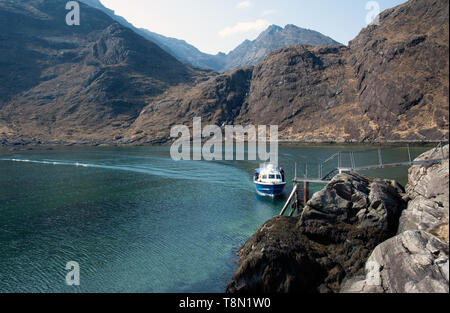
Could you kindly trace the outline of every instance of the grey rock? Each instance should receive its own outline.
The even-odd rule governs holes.
[[[417,165],[410,168],[409,173],[409,183],[406,188],[410,201],[407,209],[403,213],[400,220],[399,233],[408,230],[422,230],[434,233],[438,232],[441,227],[447,227],[446,235],[440,237],[448,242],[449,195],[449,162],[448,157],[449,153],[449,146],[447,145],[442,149],[427,151],[416,160],[438,159],[443,157],[447,158],[442,163],[428,166]]]
[[[244,245],[239,252],[240,264],[227,288],[227,292],[233,293],[246,292],[297,292],[308,293],[317,292],[321,293],[338,292],[345,277],[360,274],[369,255],[378,244],[396,234],[399,214],[406,206],[393,182],[372,179],[356,173],[345,173],[337,176],[322,190],[315,194],[298,217],[277,217],[265,223]]]
[[[322,230],[325,237],[336,236],[339,231],[335,224],[345,223],[350,224],[357,224],[361,227],[367,229],[371,227],[381,227],[384,232],[395,234],[398,226],[398,218],[406,205],[401,197],[397,188],[393,187],[399,183],[369,178],[357,173],[345,173],[338,175],[322,190],[313,195],[312,199],[308,202],[302,213],[299,223],[299,227],[304,229],[305,234],[313,233],[316,237]]]
[[[448,145],[440,149],[433,149],[419,156],[416,161],[441,159],[446,158],[441,164],[419,165],[411,167],[409,171],[409,182],[406,188],[407,194],[404,198],[409,198],[407,210],[403,211],[400,221],[399,230],[399,235],[381,244],[374,250],[365,267],[367,278],[355,276],[343,282],[341,292],[348,293],[360,292],[369,293],[380,293],[449,292],[448,240],[449,190],[449,166],[448,162],[449,148]]]
[[[379,245],[374,251],[366,263],[366,278],[360,277],[355,277],[346,281],[343,285],[341,293],[367,293],[374,292],[397,293],[449,293],[449,277],[448,244],[434,236],[424,231],[407,231]]]

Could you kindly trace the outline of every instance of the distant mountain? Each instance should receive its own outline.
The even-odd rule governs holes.
[[[157,44],[163,49],[182,62],[199,68],[208,69],[219,71],[224,67],[225,63],[223,59],[222,54],[214,55],[207,54],[200,51],[192,45],[188,44],[186,41],[168,37],[155,33],[145,29],[135,27],[124,18],[120,16],[116,15],[114,11],[107,8],[98,0],[79,0],[82,2],[102,11],[118,22],[122,25],[131,29],[145,38]]]
[[[298,45],[340,45],[336,41],[315,31],[301,28],[293,25],[288,25],[284,28],[274,25],[271,26],[266,30],[256,39],[252,41],[246,40],[235,49],[228,54],[221,53],[214,55],[203,53],[193,46],[182,40],[167,37],[150,31],[145,29],[138,29],[121,16],[117,16],[113,11],[103,6],[99,0],[80,0],[83,2],[95,8],[100,9],[122,25],[130,28],[142,36],[152,41],[181,61],[195,67],[206,69],[210,69],[221,72],[244,66],[255,65],[264,59],[267,55],[276,50],[281,48]]]
[[[247,40],[245,41],[235,49],[228,54],[225,59],[225,65],[221,70],[227,70],[243,66],[255,65],[263,60],[267,55],[276,50],[287,47],[299,45],[310,45],[314,46],[327,45],[340,45],[339,43],[329,37],[325,36],[318,32],[311,30],[301,28],[294,25],[288,25],[284,28],[272,24],[267,30],[260,34],[258,38],[252,41]]]
[[[193,46],[182,40],[167,37],[150,31],[145,29],[139,29],[139,32],[146,38],[153,41],[181,61],[192,66],[204,69],[209,69],[219,71],[225,66],[224,55],[222,54],[212,55],[201,52]]]

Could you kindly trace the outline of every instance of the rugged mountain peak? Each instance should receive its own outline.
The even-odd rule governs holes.
[[[285,27],[285,29],[289,30],[290,29],[299,29],[299,27],[293,24],[287,24]]]
[[[262,34],[272,34],[276,32],[284,30],[283,29],[283,28],[277,25],[272,25],[268,27]]]
[[[100,8],[104,7],[102,3],[98,0],[80,0],[83,2],[93,7]]]
[[[339,44],[335,41],[317,32],[300,28],[293,25],[287,25],[284,29],[277,25],[270,25],[255,41],[246,40],[227,55],[222,53],[214,55],[203,53],[193,46],[182,40],[171,38],[143,29],[136,28],[122,17],[115,15],[114,11],[104,7],[98,0],[80,0],[83,2],[106,13],[112,18],[122,25],[131,29],[140,35],[158,45],[167,52],[182,62],[199,68],[212,69],[216,71],[222,72],[244,66],[250,66],[258,63],[271,52],[277,49],[300,44],[316,45]]]
[[[255,65],[261,61],[272,52],[282,48],[299,45],[340,45],[336,41],[317,32],[297,27],[293,25],[289,25],[284,28],[276,25],[271,25],[254,40],[252,41],[246,40],[234,50],[229,53],[226,58],[226,64],[223,69],[225,70],[241,66],[250,66]]]
[[[117,23],[113,23],[104,29],[95,43],[92,48],[93,56],[99,60],[105,65],[116,65],[120,64],[128,66],[135,71],[139,73],[144,73],[162,81],[171,82],[185,82],[185,78],[193,71],[164,51],[155,44],[141,37],[129,29],[122,26]]]

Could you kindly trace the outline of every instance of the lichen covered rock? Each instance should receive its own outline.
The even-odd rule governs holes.
[[[416,292],[439,293],[449,291],[448,235],[449,197],[449,145],[439,149],[433,149],[419,156],[416,161],[441,159],[447,158],[440,163],[429,165],[417,165],[410,168],[409,173],[409,183],[406,188],[409,201],[407,210],[403,211],[400,221],[399,231],[397,236],[379,245],[374,251],[365,266],[366,276],[360,277],[356,276],[346,280],[341,292],[411,293]]]
[[[449,249],[448,244],[434,236],[424,231],[407,231],[379,245],[374,251],[368,260],[366,266],[367,278],[359,280],[353,279],[346,282],[342,288],[342,292],[350,293],[361,292],[410,293],[445,293],[449,292],[449,264],[448,255]]]
[[[444,240],[448,243],[449,197],[449,147],[448,145],[441,149],[437,149],[429,151],[421,155],[416,161],[446,158],[441,164],[436,164],[427,166],[417,165],[410,168],[409,173],[409,183],[406,188],[410,199],[407,210],[403,212],[400,221],[399,233],[408,230],[421,230],[433,233]]]

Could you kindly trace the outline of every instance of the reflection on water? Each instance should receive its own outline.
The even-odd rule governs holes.
[[[229,279],[236,268],[236,251],[255,231],[262,223],[279,213],[285,199],[271,199],[261,198],[255,194],[252,182],[253,170],[260,165],[255,161],[223,161],[211,162],[189,161],[173,162],[169,156],[169,147],[141,147],[137,148],[60,148],[50,151],[0,152],[0,292],[223,292]],[[346,147],[330,146],[321,147],[295,146],[281,146],[279,160],[290,181],[293,177],[296,162],[299,176],[304,163],[313,164]],[[77,261],[81,268],[81,284],[78,288],[65,286],[65,264],[70,261]],[[368,175],[396,179],[402,183],[406,182],[407,168],[398,168],[368,172]],[[386,160],[402,157],[407,149],[389,148],[385,153]],[[413,157],[427,149],[413,148]],[[363,151],[365,147],[351,147],[352,151]],[[318,190],[324,186],[316,185],[312,189]],[[285,192],[289,193],[292,187],[288,186]]]

